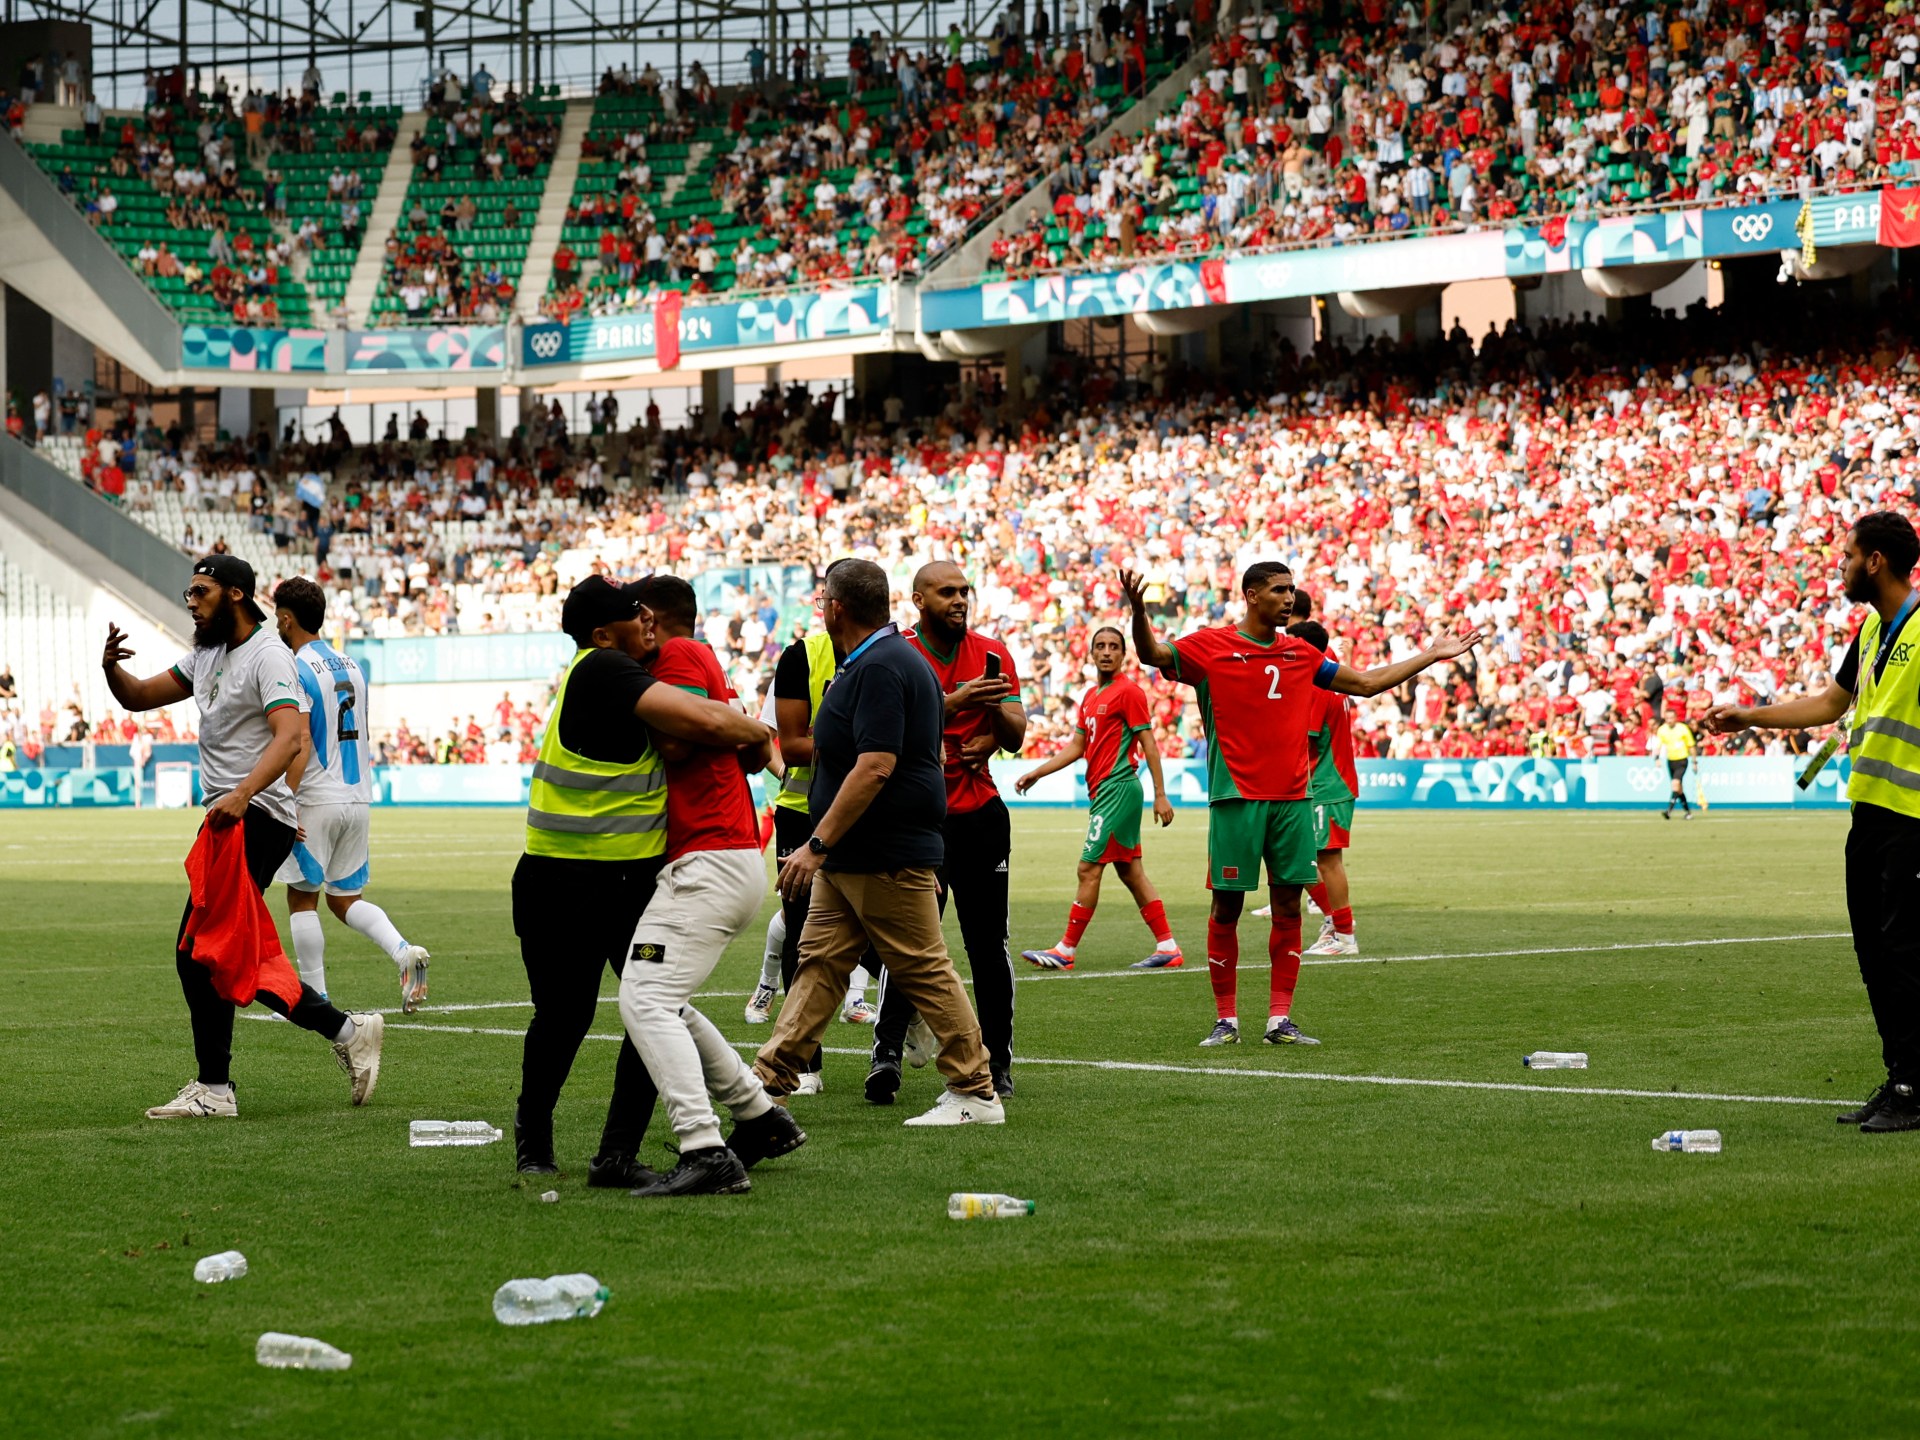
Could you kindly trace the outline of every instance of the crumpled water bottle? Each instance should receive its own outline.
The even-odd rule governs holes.
[[[505,1325],[520,1326],[597,1316],[610,1296],[609,1290],[589,1274],[577,1273],[538,1279],[515,1279],[500,1286],[492,1300],[496,1320]]]
[[[1584,1052],[1570,1052],[1536,1051],[1523,1057],[1523,1067],[1531,1069],[1588,1069],[1588,1055]]]
[[[351,1367],[352,1356],[321,1340],[278,1332],[266,1332],[259,1337],[256,1348],[256,1360],[262,1367],[330,1371],[342,1371]]]
[[[477,1146],[490,1144],[503,1139],[503,1132],[488,1122],[479,1120],[458,1121],[416,1120],[410,1123],[409,1142],[412,1147]]]
[[[990,1193],[955,1193],[949,1196],[948,1209],[949,1218],[957,1220],[1017,1218],[1032,1215],[1035,1211],[1035,1202],[1006,1195]]]
[[[248,1262],[243,1253],[236,1250],[231,1250],[202,1258],[196,1264],[193,1274],[196,1281],[209,1284],[220,1283],[230,1279],[244,1277],[248,1272]]]

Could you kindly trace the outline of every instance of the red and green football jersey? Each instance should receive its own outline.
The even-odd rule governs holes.
[[[1086,776],[1090,800],[1105,781],[1119,774],[1135,775],[1139,736],[1151,727],[1146,695],[1132,679],[1121,674],[1106,686],[1089,689],[1080,701],[1077,728],[1086,740]]]
[[[1319,804],[1335,804],[1357,799],[1358,785],[1353,738],[1354,707],[1350,697],[1331,691],[1319,691],[1317,695],[1316,715],[1310,722],[1313,732],[1318,738],[1318,751],[1310,784],[1309,798]]]
[[[1338,664],[1304,640],[1282,633],[1265,645],[1231,626],[1202,629],[1171,643],[1176,658],[1169,677],[1195,687],[1208,740],[1209,801],[1239,800],[1289,801],[1307,799],[1312,769],[1308,738],[1316,712],[1316,694],[1330,684]]]

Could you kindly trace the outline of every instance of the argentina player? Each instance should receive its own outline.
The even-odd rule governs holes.
[[[398,966],[403,1011],[412,1012],[427,995],[429,951],[406,941],[382,909],[361,897],[370,875],[369,828],[373,768],[361,738],[367,710],[367,682],[359,666],[319,637],[326,610],[326,595],[313,580],[298,576],[280,583],[273,594],[280,638],[294,651],[298,677],[310,701],[309,750],[296,762],[299,818],[303,836],[275,878],[288,885],[288,906],[298,968],[302,981],[325,996],[325,936],[317,909],[322,887],[335,917],[376,944]]]

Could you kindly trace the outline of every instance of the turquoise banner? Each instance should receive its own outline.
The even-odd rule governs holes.
[[[548,680],[564,667],[577,650],[575,644],[562,632],[355,640],[348,642],[347,653],[360,664],[372,684],[421,684],[482,681]]]
[[[346,331],[345,366],[349,372],[455,372],[504,370],[506,363],[506,326],[447,326],[430,328],[402,328]]]
[[[686,304],[679,321],[681,351],[693,352],[855,337],[882,333],[892,322],[892,288],[881,286],[861,289],[828,290],[757,298],[733,303]],[[520,362],[524,367],[649,358],[656,354],[655,324],[651,308],[615,316],[579,316],[569,323],[539,322],[523,327]]]
[[[231,373],[264,372],[292,374],[326,371],[326,331],[315,329],[267,329],[189,324],[182,327],[182,368],[215,370]]]

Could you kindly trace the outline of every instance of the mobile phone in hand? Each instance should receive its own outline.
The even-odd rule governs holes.
[[[1001,665],[1000,656],[994,652],[989,652],[986,657],[984,674],[986,679],[998,679],[1001,675]]]

